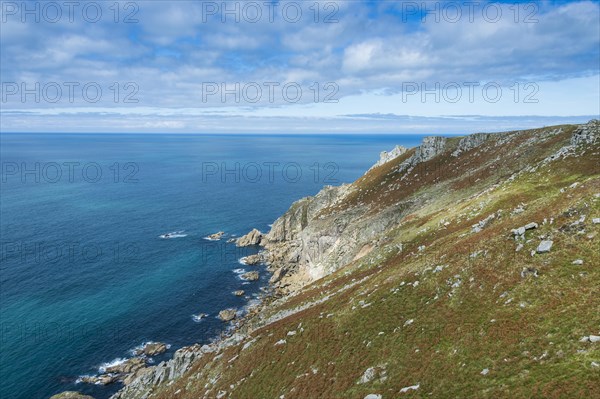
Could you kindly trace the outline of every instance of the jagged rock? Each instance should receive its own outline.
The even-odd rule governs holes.
[[[384,151],[380,153],[380,158],[378,162],[370,168],[372,169],[376,167],[378,167],[404,154],[408,149],[402,146],[397,146],[389,152],[385,151]]]
[[[592,221],[593,224],[600,224],[600,218],[593,218]]]
[[[139,368],[145,367],[145,360],[141,358],[137,357],[132,358],[128,359],[124,362],[117,365],[106,368],[105,372],[108,374],[127,374],[136,372]]]
[[[223,231],[219,231],[219,232],[212,234],[207,237],[207,239],[215,241],[218,240],[220,240],[225,233]]]
[[[251,281],[255,281],[259,279],[259,272],[257,271],[251,271],[241,275],[241,278],[244,280]]]
[[[255,229],[254,229],[242,237],[241,237],[236,240],[236,244],[238,247],[242,247],[254,245],[258,245],[260,244],[263,237],[263,235],[259,230]]]
[[[459,143],[455,151],[452,152],[452,156],[455,157],[471,149],[479,146],[485,142],[490,136],[489,134],[481,133],[477,133],[462,138]]]
[[[255,255],[250,255],[242,258],[241,260],[244,264],[249,265],[255,265],[260,263],[264,260],[262,254],[253,254]]]
[[[149,342],[145,344],[144,343],[143,347],[136,350],[135,353],[137,356],[142,355],[150,356],[155,356],[164,353],[167,349],[167,345],[163,343],[159,342]]]
[[[581,259],[576,259],[578,260],[575,260],[571,263],[574,265],[583,265],[584,263],[585,262]]]
[[[230,308],[231,309],[226,309],[219,312],[219,317],[222,321],[227,322],[232,320],[236,318],[236,309]]]
[[[232,293],[236,296],[242,296],[246,293],[245,292],[244,290],[237,290]]]
[[[94,399],[93,397],[88,395],[84,395],[78,392],[72,391],[67,391],[59,394],[54,395],[49,399]]]
[[[571,145],[576,146],[580,144],[589,144],[593,143],[597,140],[600,135],[599,133],[600,129],[600,120],[592,120],[587,123],[579,126],[573,134],[571,138]]]
[[[536,252],[539,253],[545,253],[549,252],[552,247],[553,243],[553,241],[549,240],[543,240],[539,245],[537,248]]]
[[[415,162],[425,162],[433,158],[443,151],[446,145],[447,139],[443,137],[434,136],[424,137],[423,142],[420,146],[416,148],[415,157]]]

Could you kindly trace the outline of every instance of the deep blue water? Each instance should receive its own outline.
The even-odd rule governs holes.
[[[285,135],[219,135],[1,134],[0,141],[2,172],[0,207],[1,232],[0,301],[0,398],[42,399],[64,390],[78,390],[100,399],[109,397],[120,385],[101,387],[75,383],[77,376],[96,373],[99,365],[127,355],[129,350],[148,340],[167,342],[171,347],[165,358],[182,346],[210,340],[226,326],[214,317],[225,307],[243,307],[266,283],[268,276],[264,271],[259,282],[244,284],[232,270],[243,267],[237,260],[257,249],[239,249],[225,241],[230,236],[244,234],[254,227],[264,230],[298,198],[315,194],[323,185],[354,181],[378,159],[379,152],[400,144],[411,147],[420,143],[422,136],[348,135],[295,136]],[[212,243],[202,238],[221,229],[228,234],[224,240]],[[186,237],[160,240],[160,234],[184,229]],[[211,316],[197,324],[190,316],[203,311]],[[231,291],[244,288],[249,298],[236,298]]]

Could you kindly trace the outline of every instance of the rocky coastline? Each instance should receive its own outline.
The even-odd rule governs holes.
[[[243,347],[251,344],[250,335],[254,331],[290,315],[280,312],[265,319],[262,315],[274,304],[280,304],[292,297],[305,286],[332,273],[344,265],[364,257],[377,248],[386,231],[400,224],[402,219],[416,207],[411,201],[390,205],[378,212],[373,212],[363,193],[354,183],[338,186],[327,186],[314,196],[303,198],[293,203],[287,212],[277,219],[267,234],[255,229],[233,241],[237,247],[255,246],[261,249],[259,253],[242,258],[241,262],[247,265],[265,264],[271,275],[266,292],[243,313],[235,309],[223,309],[218,317],[231,325],[209,344],[196,344],[178,349],[170,360],[151,365],[135,360],[118,370],[107,370],[107,376],[123,383],[124,387],[110,399],[146,399],[160,385],[177,380],[197,361],[207,354],[222,353],[226,348],[246,342]],[[452,158],[473,150],[487,142],[491,134],[474,134],[460,139],[451,148],[448,139],[441,137],[426,137],[420,146],[410,149],[398,147],[389,152],[382,152],[379,161],[366,174],[394,167],[398,173],[414,170],[424,163],[449,150]],[[592,121],[579,127],[572,136],[572,147],[582,143],[596,143],[599,121]],[[538,227],[535,222],[512,230],[515,239]],[[259,280],[259,271],[249,271],[240,277],[249,281]],[[572,149],[567,146],[559,150],[556,157],[564,156]],[[498,141],[511,139],[511,133],[498,134]],[[421,194],[419,204],[427,203],[430,199],[427,194]],[[70,398],[81,399],[77,396],[62,396],[54,399]],[[486,227],[485,223],[476,226],[478,232]],[[144,349],[139,356],[151,356]],[[153,345],[148,350],[161,348]],[[244,291],[235,291],[235,296]]]

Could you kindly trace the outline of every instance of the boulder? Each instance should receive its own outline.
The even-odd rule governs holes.
[[[258,245],[262,242],[263,235],[259,230],[255,229],[252,230],[252,231],[236,240],[236,244],[238,247],[242,247],[254,245]]]
[[[232,293],[236,296],[242,296],[246,293],[245,292],[244,290],[237,290]]]
[[[248,281],[255,281],[259,279],[259,272],[257,271],[251,271],[241,275],[241,278]]]
[[[525,278],[530,275],[534,277],[538,277],[539,275],[539,273],[537,269],[532,267],[523,267],[523,268],[521,272],[521,277],[524,278]]]
[[[552,249],[553,241],[549,240],[543,240],[539,245],[536,251],[538,252],[536,253],[545,253],[550,252],[551,247]]]
[[[227,322],[232,320],[236,318],[236,309],[232,308],[228,309],[226,309],[219,312],[219,317],[222,321]]]

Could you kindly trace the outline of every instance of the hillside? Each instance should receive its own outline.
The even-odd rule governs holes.
[[[534,130],[472,135],[461,138],[426,138],[421,146],[412,149],[396,148],[351,185],[324,188],[318,195],[299,200],[275,222],[269,234],[253,237],[264,249],[262,256],[274,273],[271,279],[275,293],[238,323],[232,335],[211,345],[197,345],[179,350],[173,360],[145,369],[113,398],[237,398],[345,398],[363,399],[416,397],[455,398],[600,397],[600,122],[594,120],[584,125],[553,126]]]

